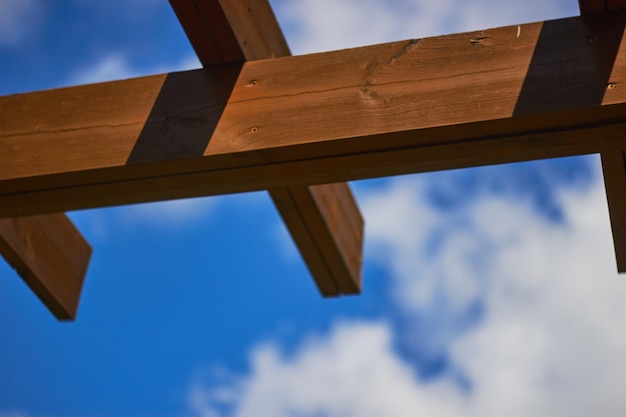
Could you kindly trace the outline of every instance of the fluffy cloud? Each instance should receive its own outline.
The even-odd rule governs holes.
[[[396,301],[409,325],[419,326],[434,315],[429,327],[437,341],[412,340],[407,354],[426,346],[448,356],[454,370],[464,375],[470,386],[467,408],[469,415],[540,415],[563,416],[599,414],[620,415],[621,389],[626,382],[626,361],[620,352],[626,347],[626,334],[621,330],[626,313],[626,282],[616,274],[604,190],[600,181],[586,191],[553,189],[564,211],[564,220],[557,222],[538,214],[532,205],[493,194],[485,196],[458,210],[443,213],[424,203],[423,185],[403,179],[397,180],[391,188],[369,198],[364,205],[370,225],[370,238],[384,255],[379,258],[391,271]],[[470,326],[461,326],[473,306],[480,305],[481,316]],[[402,212],[386,213],[382,205],[401,208]],[[426,332],[417,332],[424,339]],[[408,335],[398,334],[400,340]]]
[[[13,46],[19,42],[33,30],[37,27],[41,16],[41,12],[45,5],[41,1],[35,0],[4,0],[0,2],[0,46]]]
[[[339,323],[329,335],[313,337],[287,356],[277,345],[263,344],[252,349],[250,373],[225,382],[194,386],[194,410],[200,416],[397,416],[422,414],[444,416],[554,416],[621,415],[622,388],[626,383],[626,333],[622,330],[626,314],[626,282],[616,274],[603,186],[600,180],[587,187],[554,187],[555,198],[564,215],[557,221],[539,212],[532,203],[497,193],[485,193],[452,210],[441,210],[429,200],[426,185],[430,177],[394,179],[390,186],[367,192],[362,204],[369,226],[370,253],[388,270],[398,310],[387,321]],[[425,346],[444,355],[451,365],[447,371],[425,381],[416,370],[415,362],[424,360],[419,351]],[[419,327],[433,315],[438,315],[425,330],[413,335],[411,326]],[[467,316],[477,304],[481,313],[468,326]],[[407,338],[412,338],[399,354],[397,345]],[[403,321],[402,328],[392,321]]]
[[[578,163],[553,172],[556,162],[551,162],[525,170],[526,177],[488,182],[479,176],[438,174],[394,179],[386,186],[360,193],[367,224],[367,258],[383,266],[389,277],[395,310],[381,322],[340,322],[329,334],[313,336],[287,356],[278,345],[264,344],[251,348],[250,373],[193,385],[189,405],[198,416],[395,416],[412,415],[465,416],[554,416],[621,415],[622,401],[620,388],[626,384],[626,361],[621,353],[626,347],[626,335],[622,329],[626,314],[626,282],[616,274],[605,197],[597,166],[592,185]],[[306,53],[394,40],[562,17],[577,14],[576,2],[508,1],[425,2],[357,0],[292,0],[273,4],[295,53]],[[433,186],[455,190],[453,201],[442,204],[433,200]],[[520,173],[501,166],[490,171],[491,177]],[[427,370],[436,361],[443,363],[435,372]]]
[[[121,222],[126,225],[142,223],[147,224],[151,226],[155,224],[165,224],[179,227],[196,223],[212,213],[218,201],[218,198],[198,198],[196,199],[186,199],[140,204],[129,206],[120,212]]]
[[[367,0],[290,0],[275,2],[274,6],[283,28],[289,35],[288,39],[294,53],[298,54],[338,49],[396,40],[433,36],[446,33],[475,30],[534,21],[553,19],[577,14],[576,2],[562,0],[549,2],[538,0],[529,0],[524,2],[485,0],[447,1]]]
[[[454,415],[451,405],[441,400],[456,396],[445,383],[423,387],[416,382],[410,370],[393,352],[391,336],[388,326],[382,323],[344,323],[337,326],[328,338],[312,338],[303,345],[296,356],[290,358],[282,355],[278,346],[264,345],[257,348],[252,356],[252,369],[253,377],[231,384],[229,388],[196,386],[189,400],[197,415],[204,417],[220,416],[226,410],[235,406],[236,417],[261,416],[285,417],[290,416],[355,416],[364,417],[387,416],[413,416],[422,413],[439,416]]]
[[[132,78],[140,76],[156,74],[175,71],[180,71],[198,68],[201,66],[195,55],[186,57],[180,62],[173,65],[165,66],[160,66],[146,70],[141,70],[133,66],[126,57],[119,53],[112,52],[91,65],[88,65],[76,71],[68,80],[67,85],[76,85]]]
[[[78,85],[99,82],[122,79],[126,79],[138,76],[137,71],[132,68],[123,56],[116,54],[111,54],[104,57],[94,64],[75,73],[71,78],[69,85]]]

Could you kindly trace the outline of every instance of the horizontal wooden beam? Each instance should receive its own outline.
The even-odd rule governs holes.
[[[51,214],[51,215],[27,217],[0,220],[0,252],[33,291],[59,320],[70,320],[75,318],[85,275],[91,254],[91,248],[68,218],[62,214]]]
[[[175,198],[237,192],[298,185],[326,183],[383,176],[592,153],[622,145],[626,140],[626,52],[622,44],[625,16],[619,13],[566,19],[319,54],[220,66],[194,71],[0,98],[0,211],[2,217]],[[231,95],[228,82],[236,81]],[[608,80],[605,68],[611,68]]]
[[[344,184],[311,187],[301,186],[290,188],[271,188],[269,193],[310,271],[322,295],[329,296],[359,293],[361,288],[363,220],[348,185]],[[245,2],[226,0],[170,0],[170,4],[176,13],[199,59],[205,66],[290,56],[289,48],[271,8],[267,0],[249,0]],[[362,230],[357,230],[344,225],[358,226]]]

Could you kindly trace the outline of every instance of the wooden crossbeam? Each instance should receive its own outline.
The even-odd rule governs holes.
[[[244,2],[229,0],[170,0],[170,4],[174,10],[198,57],[204,67],[215,65],[265,59],[290,55],[289,48],[272,10],[267,0],[248,0]]]
[[[58,319],[63,320],[75,319],[83,282],[91,254],[91,248],[68,218],[62,214],[27,217],[0,220],[0,251],[7,261],[18,273],[41,300]]]
[[[626,56],[621,41],[625,21],[623,14],[573,18],[319,54],[211,67],[201,70],[4,97],[0,98],[0,146],[7,150],[0,155],[0,216],[5,217],[155,200],[255,190],[296,185],[326,183],[390,175],[601,152],[624,143],[626,107]],[[609,84],[599,69],[598,60],[608,60],[614,63]],[[219,87],[236,77],[232,93],[227,98]],[[605,42],[619,45],[615,51],[597,47]]]
[[[363,223],[349,188],[344,184],[307,186],[355,179],[591,153],[601,153],[619,271],[626,272],[626,227],[620,217],[626,210],[626,138],[625,54],[622,45],[626,0],[579,0],[582,17],[290,58],[287,45],[267,1],[170,0],[206,69],[0,98],[0,202],[0,251],[59,319],[73,318],[91,250],[65,215],[37,215],[64,210],[254,190],[269,189],[323,294],[359,293]]]
[[[360,293],[361,288],[362,266],[363,220],[348,185],[343,183],[325,186],[269,189],[269,192],[302,256],[309,268],[322,295],[331,296]],[[169,0],[203,66],[209,66],[280,57],[291,55],[286,41],[267,0],[232,1],[220,0]]]
[[[344,181],[381,176],[611,151],[626,148],[626,52],[621,42],[626,18],[623,13],[610,13],[388,44],[313,55],[213,66],[206,69],[0,98],[0,146],[7,151],[0,155],[0,217],[175,198]]]
[[[66,215],[60,214],[53,214],[9,219],[0,219],[0,254],[18,274],[56,318],[60,320],[75,320],[82,288],[92,251],[90,246]]]

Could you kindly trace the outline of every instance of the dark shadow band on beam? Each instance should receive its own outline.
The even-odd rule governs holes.
[[[602,105],[607,90],[618,87],[610,78],[622,39],[626,20],[625,13],[607,13],[592,14],[602,10],[591,11],[594,2],[584,2],[580,5],[584,15],[581,19],[567,21],[566,25],[548,21],[544,23],[514,113],[515,117],[538,113],[548,113],[570,108],[584,108]],[[620,149],[601,154],[618,271],[626,273],[626,182],[623,153]],[[569,65],[561,65],[566,61]]]
[[[165,80],[143,129],[140,134],[129,156],[127,164],[138,164],[168,160],[202,157],[216,128],[242,67],[242,63],[212,67],[194,72],[194,76],[190,77],[187,72],[167,74]],[[170,110],[177,109],[175,113]]]

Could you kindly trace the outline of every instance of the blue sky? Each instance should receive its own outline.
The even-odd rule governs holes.
[[[258,193],[79,212],[70,214],[95,249],[75,323],[58,323],[6,264],[0,262],[0,417],[74,417],[161,416],[165,417],[438,416],[623,416],[622,388],[626,382],[625,280],[616,274],[604,191],[597,157],[583,157],[358,182],[352,185],[367,221],[363,296],[322,300],[266,193]],[[154,0],[98,1],[0,0],[0,95],[198,67],[187,40],[167,2]],[[577,15],[577,1],[278,0],[272,3],[293,52],[297,54]]]

